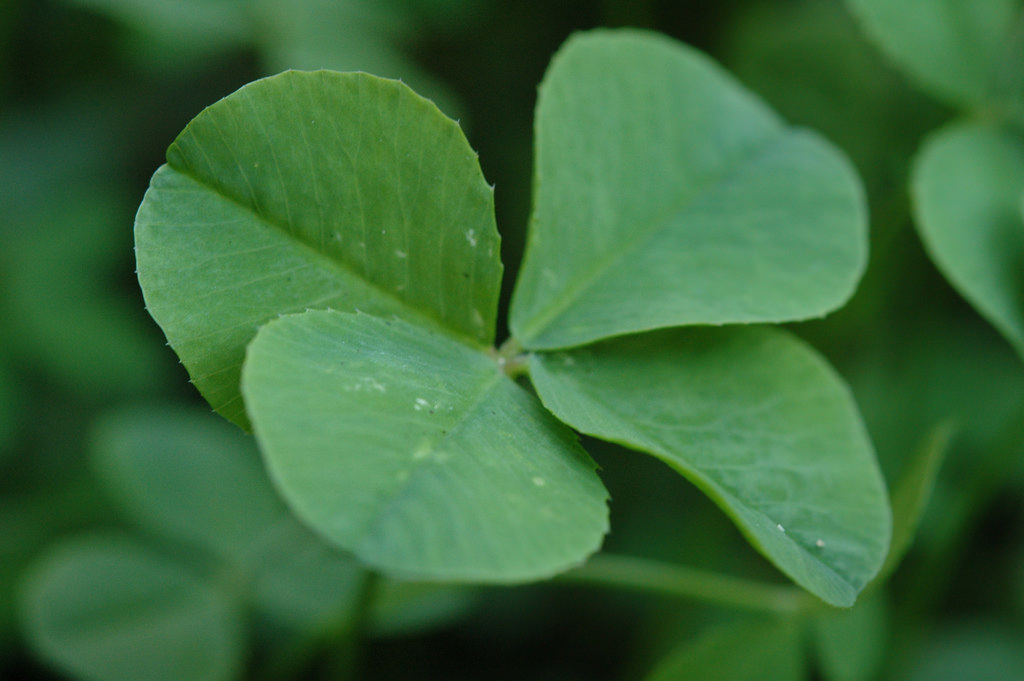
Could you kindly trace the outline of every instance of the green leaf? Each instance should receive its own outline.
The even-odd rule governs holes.
[[[1021,15],[1022,6],[1019,0],[898,0],[847,0],[847,4],[882,50],[925,90],[953,104],[970,106],[991,98],[999,90],[1014,85],[1014,81],[1006,82],[1007,77],[1019,76],[1020,47],[1013,44],[1014,31]]]
[[[1022,632],[1019,623],[1001,622],[996,619],[971,621],[962,619],[930,636],[928,640],[903,663],[903,673],[891,676],[897,681],[959,681],[963,679],[974,681],[1005,681],[1024,678],[1024,653],[1020,644]]]
[[[1024,358],[1024,228],[1019,201],[1024,182],[1024,139],[1013,132],[984,124],[958,123],[941,130],[929,138],[914,163],[912,182],[915,216],[919,233],[932,260],[957,290],[991,323],[1006,337]]]
[[[219,418],[207,412],[168,408],[137,408],[124,410],[108,417],[96,427],[92,442],[94,470],[134,521],[169,538],[189,543],[211,552],[237,565],[251,560],[260,536],[285,518],[286,510],[270,484],[253,441]]]
[[[886,65],[885,58],[866,38],[845,7],[839,2],[799,2],[782,5],[775,3],[750,5],[725,27],[724,47],[715,50],[741,82],[766,100],[786,120],[818,130],[850,156],[864,181],[869,195],[886,196],[895,190],[893,158],[911,153],[923,131],[941,122],[949,113],[939,107],[924,108],[921,94],[910,89],[904,78]],[[871,237],[874,243],[885,237],[886,221],[877,219]]]
[[[117,286],[118,278],[129,274],[130,261],[125,251],[131,207],[107,188],[86,186],[80,178],[54,178],[57,186],[70,185],[57,199],[42,197],[35,210],[14,220],[12,231],[0,247],[0,271],[5,332],[13,355],[39,366],[73,390],[83,394],[120,396],[151,392],[166,375],[165,353],[154,340],[136,295],[127,295]]]
[[[177,408],[128,408],[105,418],[95,429],[92,445],[94,469],[134,521],[161,535],[209,551],[249,577],[253,605],[277,624],[291,629],[311,630],[323,624],[343,622],[352,616],[363,571],[351,557],[339,553],[290,517],[270,483],[253,440],[211,413]]]
[[[891,544],[886,560],[876,579],[880,582],[885,580],[898,566],[913,543],[921,519],[933,491],[941,465],[949,445],[952,429],[947,426],[940,426],[932,431],[906,465],[891,493],[891,500],[893,516],[893,528]]]
[[[265,535],[261,543],[260,560],[254,563],[255,571],[252,580],[252,601],[257,611],[278,626],[313,635],[328,632],[335,639],[355,621],[361,592],[366,586],[367,575],[354,558],[339,551],[296,522],[281,523]],[[465,586],[399,581],[381,578],[373,583],[366,625],[372,637],[409,635],[447,623],[465,614],[475,601],[476,590]]]
[[[866,210],[858,178],[842,155],[816,134],[785,127],[774,114],[705,56],[667,39],[633,31],[599,32],[572,37],[555,57],[540,89],[536,117],[534,209],[526,253],[514,296],[510,321],[514,336],[528,349],[549,349],[578,345],[614,335],[676,325],[795,320],[824,315],[849,298],[864,268],[866,255]]]
[[[884,659],[889,632],[887,607],[882,592],[874,592],[847,610],[833,610],[821,613],[813,619],[811,629],[816,652],[826,681],[870,681],[876,678]]]
[[[473,587],[392,580],[381,580],[375,589],[370,613],[369,630],[374,637],[398,636],[408,636],[450,623],[466,615],[476,602],[478,593]]]
[[[26,485],[25,479],[18,475],[18,467],[13,465],[5,476],[8,487],[0,496],[0,665],[2,665],[6,648],[17,639],[14,634],[16,615],[15,591],[27,565],[38,556],[40,550],[56,537],[112,521],[111,515],[94,482],[85,474],[71,475],[69,479],[50,477],[41,484],[29,484],[29,490],[10,485]]]
[[[121,681],[125,679],[219,681],[235,678],[241,667],[243,655],[240,611],[223,593],[192,575],[189,571],[134,542],[118,536],[90,535],[63,542],[49,550],[28,573],[22,596],[23,628],[38,655],[69,675],[92,681]]]
[[[855,405],[845,385],[815,352],[784,332],[765,328],[675,330],[630,337],[572,351],[530,357],[530,373],[542,401],[556,416],[584,433],[630,446],[656,456],[698,486],[730,516],[752,545],[797,583],[832,605],[848,606],[881,565],[888,547],[891,521],[885,485]]]
[[[253,25],[250,3],[237,0],[69,0],[69,2],[112,17],[146,34],[153,39],[176,45],[179,53],[185,53],[190,49],[209,51],[213,49],[244,45]]]
[[[651,674],[646,677],[646,681],[681,681],[693,679],[704,681],[800,681],[805,678],[805,673],[799,628],[793,622],[768,620],[764,621],[734,623],[709,631],[696,640],[680,648],[661,662]]]
[[[9,372],[4,365],[0,363],[0,466],[6,458],[14,441],[18,424],[17,414],[18,408],[18,400],[13,381],[10,378]]]
[[[409,56],[409,49],[416,45],[418,34],[429,33],[431,41],[436,39],[436,32],[425,26],[421,14],[410,10],[408,0],[262,0],[257,3],[260,27],[253,37],[267,73],[274,73],[288,69],[316,69],[325,68],[346,71],[362,71],[384,77],[400,79],[431,100],[450,115],[457,115],[456,99],[448,87]],[[445,0],[449,20],[454,13],[450,0]]]
[[[308,528],[289,518],[280,522],[261,537],[257,560],[253,562],[252,601],[257,611],[270,619],[277,625],[302,632],[332,630],[352,621],[358,608],[359,593],[366,577],[364,572],[353,558],[338,551],[313,534]]]
[[[534,398],[499,371],[495,360],[444,335],[398,320],[386,320],[363,314],[316,311],[284,317],[263,327],[249,348],[242,380],[249,414],[273,479],[296,513],[320,533],[387,575],[435,580],[510,582],[539,579],[578,564],[597,548],[607,527],[606,493],[588,456],[578,445],[572,432],[550,416]]]
[[[501,273],[499,242],[493,215],[493,193],[458,125],[402,84],[365,74],[287,72],[246,86],[197,115],[168,151],[168,162],[155,175],[137,216],[136,239],[139,276],[148,307],[204,395],[219,413],[244,426],[246,420],[237,385],[245,347],[259,326],[283,313],[326,307],[398,316],[441,329],[472,344],[485,345],[492,341]]]

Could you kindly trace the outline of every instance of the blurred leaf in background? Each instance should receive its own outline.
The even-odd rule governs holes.
[[[37,653],[58,668],[88,679],[159,678],[235,679],[244,665],[252,626],[270,635],[259,654],[270,666],[295,665],[298,670],[323,642],[343,643],[360,617],[367,617],[373,634],[406,634],[441,625],[470,607],[472,590],[372,581],[353,559],[327,546],[293,519],[272,489],[252,439],[218,417],[201,410],[153,406],[112,412],[98,423],[92,437],[92,464],[109,495],[123,511],[124,524],[137,528],[130,533],[86,532],[53,544],[26,572],[21,595],[23,628]],[[369,587],[382,596],[371,605],[360,593]]]
[[[890,631],[888,607],[885,597],[877,591],[861,599],[856,606],[848,610],[836,610],[823,613],[814,619],[811,626],[811,641],[823,676],[830,681],[869,681],[877,677],[883,663]]]
[[[929,137],[917,158],[913,184],[917,220],[922,238],[937,266],[964,297],[1007,338],[1024,361],[1024,223],[1020,213],[1019,196],[1024,183],[1024,137],[1011,128],[987,123],[960,123],[945,127]]]
[[[1024,85],[1024,21],[1019,0],[983,0],[967,3],[958,0],[847,0],[847,4],[862,22],[866,31],[886,54],[920,86],[937,97],[960,107],[969,108],[991,100],[1008,100],[1018,106],[1024,102],[1020,88]]]
[[[15,637],[16,625],[15,594],[26,566],[48,543],[61,536],[71,534],[101,523],[108,522],[111,517],[110,510],[94,485],[76,475],[67,479],[53,479],[47,487],[38,485],[31,491],[13,491],[5,488],[0,495],[0,670],[6,658],[18,652],[20,638]]]
[[[1019,643],[1024,635],[1019,623],[969,620],[942,628],[929,636],[924,646],[906,662],[902,672],[893,677],[899,681],[955,681],[968,678],[974,681],[1007,681],[1024,677],[1024,650]]]
[[[122,37],[122,51],[142,66],[160,71],[201,68],[212,57],[239,50],[252,50],[257,56],[262,73],[268,75],[289,69],[358,71],[403,80],[453,114],[456,102],[446,85],[415,62],[409,55],[421,33],[425,18],[434,26],[461,26],[472,16],[475,0],[434,1],[402,0],[149,0],[62,0],[113,19],[129,30]]]
[[[8,239],[0,259],[0,268],[5,271],[4,310],[15,325],[9,329],[14,360],[45,368],[50,375],[81,395],[108,395],[143,394],[159,387],[166,378],[166,356],[138,315],[138,297],[125,295],[118,276],[130,261],[131,253],[124,243],[123,212],[118,201],[99,188],[88,190],[78,187],[65,191],[57,202],[44,202],[35,213],[21,222],[19,231]]]
[[[4,364],[0,362],[0,470],[2,470],[4,459],[10,455],[16,435],[19,399],[17,395],[16,388],[9,371]]]
[[[138,678],[166,681],[193,679],[200,681],[227,681],[237,676],[243,657],[241,620],[236,613],[238,606],[228,595],[184,567],[141,544],[117,535],[90,534],[67,540],[48,549],[25,581],[24,629],[37,652],[74,677],[104,681]]]
[[[726,63],[744,83],[769,101],[787,121],[817,129],[846,152],[856,165],[867,186],[874,211],[903,187],[892,184],[905,170],[906,156],[913,151],[924,120],[941,120],[938,108],[912,90],[877,52],[839,2],[799,2],[755,3],[728,25],[725,43]]]
[[[778,681],[800,681],[806,674],[799,628],[789,622],[766,620],[725,625],[706,633],[668,656],[644,681],[673,681],[686,678],[697,678],[707,681],[757,681],[763,679]]]
[[[4,283],[0,291],[0,308],[5,318],[3,346],[22,371],[41,372],[82,396],[111,398],[154,391],[167,379],[166,369],[171,363],[154,343],[156,336],[138,308],[140,296],[124,285],[132,265],[132,250],[125,241],[131,212],[116,144],[115,104],[81,94],[61,100],[52,110],[11,109],[0,114],[0,197],[7,217],[0,227],[0,274]]]

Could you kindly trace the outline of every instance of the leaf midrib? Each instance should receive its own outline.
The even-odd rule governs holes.
[[[767,154],[778,144],[791,136],[794,131],[780,126],[776,134],[751,147],[748,152],[739,156],[726,169],[708,177],[705,184],[686,198],[674,204],[650,220],[642,229],[638,229],[625,246],[611,249],[601,258],[593,263],[589,270],[562,294],[551,297],[552,302],[541,313],[534,316],[532,321],[525,326],[519,340],[527,347],[531,347],[531,341],[542,335],[556,319],[562,316],[605,274],[614,266],[636,251],[669,225],[671,217],[683,214],[715,188],[727,183],[747,164]],[[543,349],[556,349],[565,345],[545,345]]]
[[[589,435],[614,442],[630,448],[639,448],[658,459],[679,473],[719,505],[716,498],[732,500],[736,506],[764,518],[772,525],[778,523],[762,511],[742,501],[735,491],[720,483],[684,458],[678,458],[667,452],[669,448],[622,418],[603,400],[596,396],[592,392],[583,390],[579,383],[572,381],[579,394],[601,409],[608,420],[619,423],[633,437],[610,437],[604,433],[582,431]],[[786,539],[830,575],[843,584],[855,590],[859,587],[849,578],[840,574],[802,544],[787,534]],[[731,512],[721,507],[722,511],[735,521]],[[740,528],[743,533],[747,534],[747,528]],[[757,544],[764,546],[759,538]],[[709,488],[714,494],[709,494]]]
[[[302,257],[312,262],[314,266],[340,273],[343,280],[348,277],[362,282],[381,297],[394,302],[407,314],[406,320],[442,332],[445,336],[478,350],[487,346],[485,342],[465,334],[449,326],[443,321],[412,306],[406,301],[376,282],[359,275],[348,263],[338,260],[319,250],[291,231],[284,225],[279,224],[265,216],[252,205],[232,195],[219,186],[208,181],[197,173],[169,162],[165,163],[169,169],[183,176],[228,203],[237,207],[253,218],[255,223],[263,226],[285,237],[288,243],[293,245]]]
[[[414,486],[417,480],[417,473],[428,465],[437,465],[433,455],[443,443],[449,440],[470,420],[493,390],[505,377],[495,366],[493,375],[485,375],[484,379],[475,386],[476,397],[467,406],[459,417],[447,428],[442,436],[431,445],[429,452],[418,459],[410,457],[410,465],[401,472],[406,474],[401,483],[378,496],[374,506],[376,510],[360,531],[355,533],[354,547],[361,547],[368,538],[376,534],[376,529],[383,521],[385,517],[395,511],[401,498],[406,496],[410,488]]]

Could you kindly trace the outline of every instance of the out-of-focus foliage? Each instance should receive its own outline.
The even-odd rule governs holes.
[[[15,392],[14,384],[9,375],[9,370],[4,366],[0,364],[0,460],[1,462],[10,450],[11,444],[15,437],[16,421],[16,411],[18,404],[18,398]]]
[[[955,105],[969,107],[994,99],[1021,102],[1018,90],[1024,83],[1020,59],[1024,54],[1020,0],[978,0],[969,4],[956,0],[846,0],[849,7],[862,21],[867,32],[896,64],[925,89]]]
[[[1019,647],[1024,594],[1024,365],[1008,341],[947,283],[928,257],[911,219],[910,168],[927,135],[961,113],[975,119],[1013,110],[1015,73],[1003,71],[998,107],[981,106],[964,72],[918,49],[911,60],[886,47],[879,21],[849,11],[868,4],[925,8],[951,3],[814,0],[728,0],[718,3],[653,0],[535,0],[249,1],[9,0],[0,4],[0,376],[0,678],[41,679],[75,670],[29,650],[15,616],[47,561],[87,533],[126,536],[202,581],[212,579],[219,564],[180,533],[141,522],[143,513],[117,501],[108,475],[91,467],[88,444],[126,405],[202,404],[144,308],[134,273],[131,228],[134,211],[169,142],[201,109],[255,78],[292,67],[356,69],[402,78],[469,123],[467,135],[494,193],[506,272],[503,309],[521,256],[530,192],[530,152],[536,87],[554,50],[576,29],[628,25],[658,30],[708,52],[791,123],[816,128],[853,158],[869,194],[872,247],[866,277],[849,305],[824,320],[791,327],[826,355],[851,385],[892,492],[942,426],[950,438],[915,540],[878,594],[845,616],[824,613],[794,662],[789,648],[765,659],[787,671],[813,669],[824,679],[1011,679],[1023,676]],[[360,666],[366,679],[635,679],[676,664],[715,673],[714,648],[736,638],[768,648],[776,633],[758,633],[759,622],[722,623],[721,611],[691,602],[547,584],[482,592],[379,582],[359,647],[338,627],[301,637],[299,624],[326,608],[321,593],[335,582],[315,543],[301,532],[278,537],[280,549],[248,583],[247,643],[257,652],[237,668],[239,678],[319,678]],[[589,443],[614,501],[607,549],[769,581],[774,575],[711,503],[653,459]],[[147,454],[173,458],[171,439],[188,435],[178,426]],[[1024,187],[1008,188],[1017,226],[1024,224]],[[976,52],[964,69],[994,51],[1020,44],[1011,40]],[[861,646],[840,649],[836,642],[867,632]],[[1003,2],[1019,25],[1022,3]]]
[[[461,609],[452,605],[424,607],[432,588],[422,584],[418,593],[383,581],[378,588],[389,598],[363,604],[358,593],[369,577],[354,560],[325,544],[293,518],[273,491],[252,441],[231,425],[207,413],[169,406],[119,411],[99,421],[90,443],[92,468],[136,535],[94,531],[54,543],[26,571],[20,606],[27,635],[39,654],[72,676],[113,681],[125,678],[221,680],[237,677],[246,657],[246,632],[252,629],[251,619],[284,637],[317,639],[330,633],[341,639],[365,616],[372,631],[415,631],[446,620]],[[468,593],[444,587],[437,592],[456,604],[467,602]]]
[[[444,82],[410,58],[410,49],[423,35],[424,24],[432,28],[466,25],[480,0],[431,1],[427,0],[63,0],[115,21],[128,30],[120,45],[121,52],[139,66],[160,72],[186,69],[201,71],[208,60],[238,50],[253,50],[263,71],[268,74],[290,69],[360,71],[407,81],[419,91],[451,107],[457,105]]]

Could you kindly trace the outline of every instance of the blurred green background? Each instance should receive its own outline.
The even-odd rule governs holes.
[[[461,122],[495,193],[506,270],[505,303],[519,262],[529,208],[533,108],[537,86],[553,52],[571,32],[598,26],[636,26],[658,30],[710,53],[791,122],[816,128],[845,150],[861,173],[871,206],[871,264],[856,296],[847,307],[825,320],[792,327],[826,354],[854,389],[890,484],[939,427],[951,429],[945,460],[917,542],[888,587],[870,626],[879,637],[874,661],[849,679],[1024,679],[1024,390],[1024,365],[1009,345],[954,292],[928,261],[912,225],[907,185],[910,162],[925,135],[955,114],[916,89],[869,42],[841,2],[831,0],[723,0],[719,2],[631,0],[334,0],[4,0],[0,5],[0,654],[0,678],[71,678],[27,643],[24,590],[55,547],[102,530],[142,538],[163,553],[192,554],[148,522],[96,463],[121,446],[145,453],[195,451],[222,437],[255,456],[250,439],[221,425],[196,392],[145,309],[133,272],[132,217],[168,144],[199,110],[257,77],[289,68],[359,70],[402,79]],[[382,607],[361,656],[366,679],[640,679],[669,649],[725,614],[697,604],[544,584],[526,587],[394,596],[391,613]],[[771,581],[778,577],[706,499],[650,458],[588,441],[613,497],[610,549]],[[251,625],[252,648],[224,678],[271,678],[263,663],[301,637],[269,616]],[[329,678],[331,663],[316,652],[303,652],[278,678]],[[218,512],[246,514],[253,491],[228,492]],[[217,480],[211,458],[196,457],[196,476]]]

